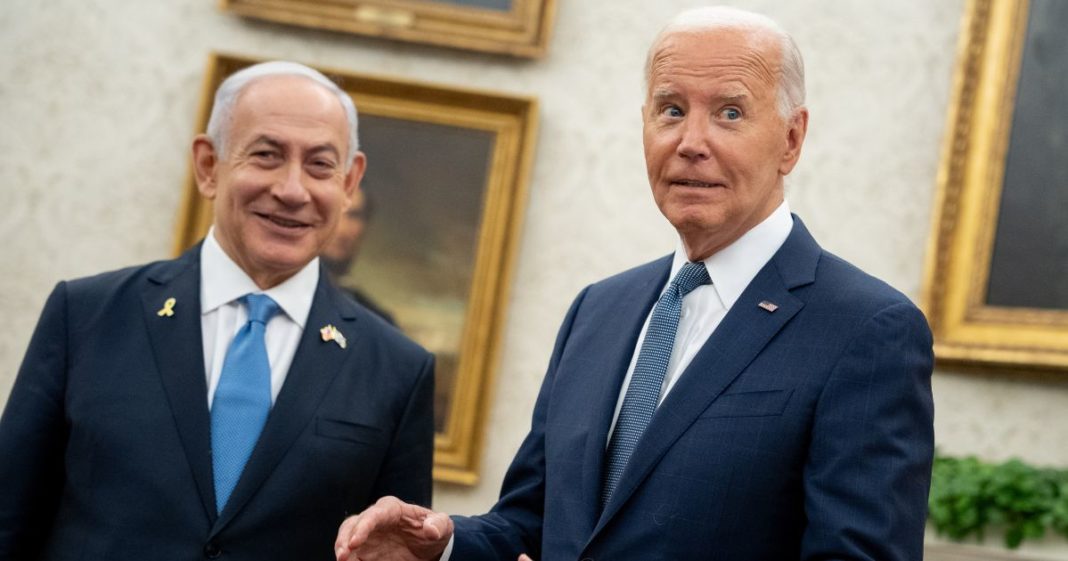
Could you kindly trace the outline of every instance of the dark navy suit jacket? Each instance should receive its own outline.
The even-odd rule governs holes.
[[[259,441],[225,509],[216,515],[199,300],[199,246],[177,259],[59,284],[49,297],[0,423],[0,560],[197,560],[330,559],[337,526],[347,514],[357,513],[381,496],[390,494],[427,505],[431,495],[433,357],[330,285],[322,271],[302,339]],[[331,323],[347,337],[347,349],[322,339],[318,330]],[[173,317],[157,315],[166,299],[176,298]]]
[[[666,257],[587,287],[575,300],[563,323],[534,412],[531,428],[505,478],[500,501],[487,516],[457,519],[453,561],[511,560],[524,551],[539,561],[704,560],[739,561],[841,560],[910,561],[921,559],[933,447],[933,410],[930,383],[933,358],[929,328],[921,312],[900,293],[822,250],[795,216],[793,230],[782,247],[752,281],[661,404],[636,449],[611,500],[602,511],[599,503],[605,446],[617,398],[643,322],[668,279],[672,258]],[[765,300],[778,306],[773,312],[759,306]]]

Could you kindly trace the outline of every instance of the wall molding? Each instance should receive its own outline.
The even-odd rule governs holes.
[[[925,548],[924,560],[929,561],[1046,561],[1041,558],[1021,554],[1014,551],[954,544],[927,544]]]

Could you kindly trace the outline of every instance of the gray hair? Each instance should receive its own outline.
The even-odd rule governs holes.
[[[219,154],[225,154],[226,146],[229,140],[233,109],[239,96],[246,88],[259,79],[275,76],[298,76],[306,78],[324,87],[337,97],[346,115],[348,127],[348,150],[345,160],[345,171],[350,168],[358,148],[358,120],[356,107],[350,96],[334,82],[318,71],[302,64],[285,61],[269,61],[245,68],[227,77],[216,90],[211,115],[208,122],[206,132]]]
[[[763,15],[731,7],[714,6],[691,9],[684,11],[675,16],[658,34],[649,49],[645,67],[645,79],[647,88],[651,77],[653,59],[665,39],[674,33],[703,31],[719,29],[734,29],[767,32],[779,40],[782,57],[777,95],[777,107],[781,116],[785,119],[789,119],[795,110],[805,104],[804,64],[800,51],[792,37],[773,20]]]

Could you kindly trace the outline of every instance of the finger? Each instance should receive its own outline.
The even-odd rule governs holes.
[[[518,561],[532,561],[532,559],[528,556],[525,554],[521,554],[518,559]]]
[[[447,514],[433,511],[428,511],[421,523],[424,537],[437,541],[442,540],[446,540],[452,536],[453,530],[453,525],[451,519]]]
[[[360,514],[355,521],[347,543],[348,549],[353,550],[366,542],[373,532],[386,529],[405,530],[411,531],[422,529],[424,519],[433,512],[420,506],[406,503],[394,497],[382,497],[373,505]]]
[[[380,526],[385,526],[399,521],[401,517],[399,507],[400,501],[393,497],[383,497],[370,507],[357,516],[352,527],[347,544],[350,550],[357,548],[365,542],[372,532]]]
[[[350,516],[343,521],[339,528],[334,547],[337,561],[344,561],[350,551],[348,545],[351,538],[352,531],[356,524],[359,516]]]

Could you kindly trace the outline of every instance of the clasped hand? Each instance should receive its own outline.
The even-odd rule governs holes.
[[[335,543],[335,553],[338,561],[434,561],[440,558],[453,533],[453,524],[449,516],[420,506],[406,503],[394,497],[383,497],[360,514],[348,518],[340,525]]]
[[[438,561],[452,537],[454,529],[453,523],[448,515],[416,505],[406,503],[394,497],[383,497],[360,514],[345,519],[339,528],[335,546],[336,561]],[[527,555],[520,555],[518,561],[532,561]]]

